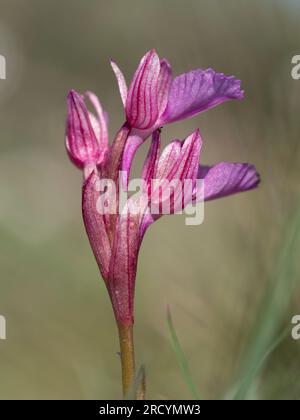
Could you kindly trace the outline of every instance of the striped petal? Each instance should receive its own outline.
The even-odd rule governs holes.
[[[111,65],[116,77],[118,84],[121,97],[124,108],[126,104],[127,94],[127,85],[124,76],[122,72],[114,61],[111,60]]]
[[[171,171],[175,164],[177,164],[181,152],[181,148],[182,144],[180,140],[174,140],[166,146],[161,155],[159,159],[157,169],[155,172],[154,178],[158,179],[169,178],[169,175]]]
[[[98,134],[97,136],[101,150],[101,151],[105,150],[105,152],[108,148],[108,119],[107,115],[103,109],[99,100],[97,96],[92,92],[87,91],[85,95],[90,101],[94,108],[96,116],[95,118],[98,124],[98,128],[94,123],[95,127],[94,131]]]
[[[178,161],[178,167],[174,173],[174,169],[172,170],[170,176],[174,178],[182,180],[189,179],[195,180],[196,179],[199,163],[199,156],[202,142],[199,130],[197,130],[193,133],[184,141]]]
[[[159,130],[156,130],[153,134],[151,143],[148,154],[146,158],[143,167],[142,174],[142,178],[147,184],[151,184],[150,183],[153,178],[158,166],[158,158],[160,146],[160,134]]]
[[[160,71],[158,81],[158,102],[159,114],[161,115],[164,111],[166,107],[168,100],[169,92],[171,84],[172,78],[172,72],[171,67],[167,60],[163,59],[160,63]]]
[[[159,115],[158,98],[158,88],[160,69],[160,64],[159,57],[153,49],[143,57],[134,76],[127,96],[126,105],[126,115],[127,121],[132,128],[146,129],[154,125]]]

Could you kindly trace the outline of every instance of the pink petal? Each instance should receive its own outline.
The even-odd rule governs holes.
[[[164,111],[166,107],[168,100],[169,92],[171,84],[172,78],[172,72],[171,67],[167,60],[163,59],[160,63],[160,70],[158,82],[158,102],[159,114],[161,115]]]
[[[178,167],[175,172],[172,170],[170,175],[174,178],[182,180],[189,179],[195,180],[197,175],[199,163],[199,157],[202,141],[199,130],[197,130],[189,136],[184,142],[181,151],[179,159],[179,163]]]
[[[124,76],[122,72],[114,61],[111,60],[111,65],[116,77],[118,84],[121,97],[124,108],[126,104],[127,94],[127,85]]]
[[[102,107],[100,102],[98,98],[94,93],[90,92],[86,92],[86,95],[92,104],[96,112],[97,117],[96,119],[98,123],[99,128],[99,132],[98,137],[100,148],[106,151],[108,147],[108,133],[107,120],[108,118]]]
[[[232,76],[228,77],[221,73],[216,73],[213,69],[202,70],[198,69],[181,75],[175,78],[171,85],[168,103],[165,111],[161,118],[161,124],[164,124],[188,118],[231,99],[243,99],[243,92],[240,88],[240,81]]]
[[[181,146],[182,144],[180,140],[174,140],[166,146],[161,155],[159,159],[158,166],[154,176],[154,178],[159,179],[168,178],[171,171],[174,166],[174,164],[177,164],[181,151]]]
[[[101,132],[98,118],[91,112],[88,112],[89,117],[90,121],[91,124],[96,137],[98,141],[99,142],[100,142]]]
[[[204,179],[204,200],[210,200],[223,197],[252,189],[258,186],[260,179],[255,167],[256,166],[246,163],[231,163],[221,162],[212,167],[204,166],[200,166],[197,177],[199,179]]]
[[[156,130],[153,134],[151,143],[148,154],[144,163],[143,168],[142,175],[142,179],[146,181],[147,185],[148,184],[150,183],[152,178],[153,178],[157,168],[158,162],[158,158],[160,146],[160,134],[159,130]]]
[[[142,129],[146,129],[154,125],[159,115],[158,100],[158,85],[160,69],[160,63],[159,58],[154,50],[152,50],[145,55],[142,59],[131,83],[126,102],[126,115],[129,125],[134,128]]]

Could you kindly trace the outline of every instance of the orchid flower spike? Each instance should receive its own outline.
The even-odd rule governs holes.
[[[197,179],[204,179],[204,191],[201,197],[205,200],[211,200],[255,188],[260,181],[254,165],[222,162],[212,167],[198,165],[202,142],[199,130],[195,131],[183,141],[173,140],[160,155],[160,130],[158,126],[189,117],[231,99],[241,99],[244,93],[240,90],[240,82],[233,77],[227,77],[212,70],[196,70],[179,76],[172,80],[170,66],[166,60],[160,60],[153,49],[143,57],[135,74],[128,91],[123,74],[114,62],[112,66],[117,77],[123,103],[125,107],[127,123],[122,127],[111,146],[108,143],[107,118],[96,95],[90,92],[83,96],[72,90],[68,96],[68,110],[66,134],[66,148],[72,162],[84,172],[83,199],[82,203],[84,223],[96,260],[112,301],[117,322],[125,325],[133,323],[133,304],[134,288],[138,255],[144,233],[150,225],[164,214],[159,210],[153,214],[151,205],[155,202],[158,209],[163,208],[163,198],[168,191],[168,182],[190,180],[194,190],[184,205],[197,201]],[[130,200],[125,215],[117,210],[108,215],[104,208],[99,212],[99,201],[104,206],[100,191],[99,182],[106,176],[112,181],[116,181],[117,174],[125,167],[130,168],[134,153],[126,153],[127,148],[132,151],[132,142],[135,136],[139,136],[136,130],[152,133],[152,139],[148,154],[144,164],[142,178],[145,185],[144,191],[148,198],[143,200]],[[109,210],[118,205],[120,189],[107,189],[105,204]],[[183,207],[175,190],[172,200],[170,213],[175,213]],[[93,113],[88,111],[84,99],[89,100],[94,109]],[[153,186],[153,180],[160,181],[159,188]]]
[[[220,162],[213,166],[199,165],[202,142],[200,131],[196,130],[183,141],[176,139],[170,142],[161,153],[160,146],[161,126],[190,117],[231,99],[240,99],[244,96],[240,88],[240,81],[211,70],[195,70],[172,79],[170,66],[166,60],[160,60],[153,49],[143,57],[128,90],[123,75],[114,62],[112,66],[117,78],[126,116],[126,120],[118,132],[110,146],[108,142],[107,117],[97,97],[89,92],[84,95],[71,91],[67,98],[68,111],[66,129],[66,148],[71,161],[83,171],[82,206],[83,219],[90,244],[110,297],[120,336],[123,391],[125,397],[134,380],[134,359],[132,331],[134,320],[134,294],[138,257],[144,235],[149,226],[165,214],[181,212],[187,205],[219,198],[256,188],[259,183],[259,177],[254,166],[247,163],[234,163]],[[125,173],[128,178],[135,153],[139,145],[152,134],[148,155],[144,162],[141,177],[142,184],[141,195],[132,195],[121,205],[123,193],[128,191],[121,174]],[[88,99],[93,108],[93,113],[87,109],[84,99]],[[188,185],[190,189],[181,189]]]

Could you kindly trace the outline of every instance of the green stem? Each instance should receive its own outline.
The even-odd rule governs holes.
[[[118,325],[120,348],[122,375],[123,397],[126,398],[129,393],[135,385],[135,361],[134,350],[133,329],[133,325]],[[142,382],[137,386],[136,395],[136,399],[141,400],[145,399],[145,379],[143,374]]]

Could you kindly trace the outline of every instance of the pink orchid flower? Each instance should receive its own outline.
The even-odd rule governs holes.
[[[130,203],[135,212],[127,211],[119,215],[117,222],[111,235],[113,239],[112,244],[109,240],[110,235],[105,220],[105,216],[96,211],[100,193],[97,187],[99,176],[94,172],[85,182],[83,196],[83,216],[89,240],[111,298],[117,322],[124,325],[132,325],[134,321],[133,313],[134,289],[138,256],[144,234],[147,228],[163,214],[152,214],[149,206],[139,200]],[[259,179],[254,166],[244,163],[229,163],[223,162],[211,167],[199,166],[199,158],[202,142],[198,129],[183,141],[175,140],[170,143],[159,157],[159,150],[160,136],[158,132],[154,133],[148,156],[144,164],[142,178],[150,188],[152,180],[183,181],[189,179],[194,183],[199,176],[204,180],[204,200],[210,200],[253,189],[258,185]],[[155,191],[147,189],[150,203]],[[181,207],[173,209],[172,214],[182,209]],[[190,198],[188,204],[192,202],[196,194]]]
[[[132,160],[138,148],[149,135],[156,129],[167,124],[189,118],[232,99],[243,99],[244,93],[240,87],[241,81],[232,76],[226,76],[222,73],[218,73],[211,69],[198,69],[179,75],[173,79],[171,67],[166,59],[160,60],[155,50],[151,50],[142,57],[128,90],[123,74],[115,62],[111,61],[112,67],[117,79],[122,101],[125,109],[126,121],[131,128],[130,139],[126,145],[123,162],[123,170],[129,173]]]
[[[91,91],[82,96],[72,90],[68,96],[68,111],[66,133],[66,148],[71,161],[83,171],[84,178],[82,194],[82,205],[83,219],[90,244],[110,297],[120,335],[121,354],[123,378],[123,390],[125,395],[133,381],[134,367],[132,328],[134,321],[134,295],[138,256],[144,235],[149,226],[165,214],[162,210],[166,198],[169,199],[170,209],[169,213],[173,214],[200,200],[205,201],[223,197],[256,188],[259,182],[259,177],[254,166],[247,163],[230,163],[222,162],[212,166],[198,165],[202,144],[201,134],[198,129],[183,141],[173,140],[160,153],[160,127],[165,124],[189,117],[231,99],[239,99],[243,96],[239,81],[232,77],[226,77],[211,70],[198,70],[190,72],[171,80],[171,69],[166,60],[160,61],[155,51],[150,51],[142,59],[128,91],[122,74],[116,64],[112,64],[117,77],[126,114],[126,121],[117,134],[110,147],[108,140],[107,116],[96,96]],[[151,133],[152,138],[148,154],[144,162],[141,179],[143,183],[142,195],[130,197],[120,211],[121,196],[128,186],[118,182],[120,171],[124,169],[129,173],[136,146],[146,139]],[[183,197],[180,193],[181,185],[188,181],[192,189]],[[93,107],[94,112],[89,112],[85,104],[87,98]],[[170,194],[169,185],[170,181],[175,186]],[[153,212],[153,201],[158,210]],[[103,180],[108,182],[103,189]],[[198,180],[205,180],[200,185]]]
[[[240,88],[241,81],[232,76],[228,77],[211,69],[197,69],[173,78],[171,67],[166,59],[160,60],[155,50],[151,50],[142,57],[128,90],[123,74],[115,62],[110,61],[116,76],[123,104],[125,108],[126,118],[130,127],[140,130],[151,130],[170,123],[191,117],[226,101],[233,99],[243,99],[244,93]]]

